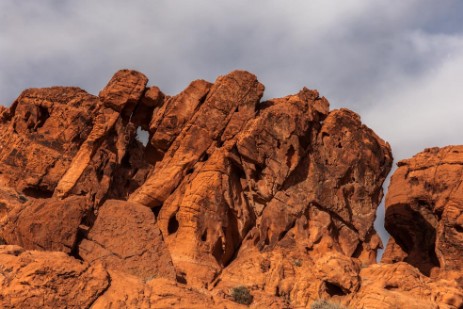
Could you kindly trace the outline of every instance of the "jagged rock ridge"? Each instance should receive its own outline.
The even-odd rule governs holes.
[[[210,83],[202,80],[194,81],[177,96],[167,96],[156,86],[147,87],[148,79],[138,71],[118,71],[97,97],[78,88],[58,87],[25,90],[9,109],[0,108],[0,195],[1,237],[6,245],[0,247],[0,301],[3,307],[150,308],[180,307],[197,308],[211,307],[224,308],[242,307],[233,300],[233,289],[243,285],[252,295],[251,308],[308,308],[315,299],[328,298],[356,308],[446,308],[459,308],[463,303],[459,263],[461,248],[457,211],[452,209],[452,220],[443,221],[441,208],[424,207],[436,216],[422,215],[431,228],[423,235],[407,218],[418,212],[416,204],[388,197],[386,225],[393,236],[382,259],[386,264],[376,264],[376,252],[382,243],[373,227],[376,209],[382,198],[382,184],[392,166],[391,148],[371,130],[362,124],[358,115],[346,109],[329,111],[329,102],[316,91],[304,88],[297,94],[261,102],[264,87],[252,73],[236,70]],[[148,145],[144,146],[137,138],[137,129],[149,131]],[[452,238],[446,239],[448,222],[453,226]],[[425,183],[426,174],[410,182]],[[434,242],[441,247],[432,254]],[[448,195],[454,197],[455,185]],[[442,177],[442,183],[454,179]],[[443,276],[451,271],[451,280]],[[393,218],[403,213],[401,221]]]

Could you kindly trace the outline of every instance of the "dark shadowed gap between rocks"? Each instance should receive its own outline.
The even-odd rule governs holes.
[[[407,255],[404,261],[419,269],[421,273],[429,277],[433,268],[437,268],[441,267],[435,251],[436,233],[436,228],[429,223],[424,215],[409,205],[405,204],[403,205],[393,205],[388,208],[388,224],[387,228],[391,231],[396,242]],[[422,208],[429,204],[423,201],[417,201]]]

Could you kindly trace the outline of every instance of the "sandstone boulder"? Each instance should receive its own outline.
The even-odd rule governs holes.
[[[155,221],[155,216],[149,208],[135,203],[113,200],[107,200],[99,210],[98,216],[92,228],[79,246],[79,255],[85,261],[90,263],[101,261],[107,268],[119,270],[139,277],[145,280],[156,277],[176,278],[170,255],[167,249],[160,231]]]
[[[457,276],[463,289],[463,278],[461,273],[463,262],[463,185],[461,179],[463,172],[463,146],[450,146],[448,147],[427,149],[410,159],[399,162],[397,170],[392,177],[386,201],[386,212],[385,225],[392,237],[388,244],[382,262],[391,263],[404,261],[416,267],[426,276],[445,278],[449,276]]]
[[[146,85],[149,79],[146,76],[139,72],[131,70],[120,70],[114,75],[104,89],[99,94],[99,96],[104,105],[113,109],[116,111],[120,112],[125,109],[129,112],[133,111],[144,94]]]
[[[64,200],[44,199],[39,199],[31,201],[15,208],[11,211],[1,227],[1,235],[6,243],[20,245],[26,249],[33,250],[62,251],[70,255],[76,249],[78,238],[79,229],[84,228],[84,218],[89,215],[89,207],[86,197],[73,196]]]
[[[63,253],[53,252],[25,251],[21,248],[16,246],[0,246],[0,307],[6,308],[89,308],[110,285],[108,274],[100,264],[89,265],[76,260]]]
[[[362,280],[362,284],[360,289],[348,303],[350,308],[382,308],[386,309],[399,308],[409,308],[413,309],[426,308],[461,308],[463,305],[463,292],[454,280],[440,280],[434,281],[421,274],[417,269],[407,263],[399,262],[394,264],[371,265],[370,267],[362,269],[360,273]]]

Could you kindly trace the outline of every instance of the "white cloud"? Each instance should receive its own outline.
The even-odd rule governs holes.
[[[397,76],[398,82],[395,88],[391,88],[376,97],[375,103],[361,113],[363,122],[373,128],[377,134],[389,142],[393,150],[395,162],[412,156],[426,148],[463,144],[461,136],[463,125],[461,118],[463,114],[463,93],[461,89],[461,77],[463,73],[463,36],[427,35],[420,33],[413,33],[411,39],[417,49],[423,52],[435,51],[436,49],[447,50],[446,55],[439,57],[439,64],[420,76],[409,77]],[[384,203],[379,208],[377,221],[375,227],[385,242],[388,236],[383,226],[384,210]],[[389,184],[389,177],[384,185],[386,191]],[[394,165],[393,169],[389,176],[396,170]]]
[[[463,93],[461,89],[461,77],[463,73],[463,36],[426,36],[421,33],[413,35],[413,40],[420,50],[426,51],[432,50],[437,46],[448,51],[447,53],[439,58],[439,65],[435,66],[424,74],[410,78],[402,78],[401,83],[381,96],[377,97],[374,105],[362,112],[362,120],[375,129],[378,134],[390,142],[396,158],[400,160],[411,156],[427,147],[442,146],[453,144],[462,144],[461,132],[463,132],[463,123],[460,118],[463,113]]]
[[[142,70],[169,92],[180,91],[191,79],[200,78],[214,79],[218,75],[239,67],[255,72],[267,84],[268,96],[279,96],[296,91],[303,86],[317,87],[338,105],[361,106],[369,96],[363,95],[362,86],[372,90],[383,82],[389,71],[398,71],[414,63],[419,69],[427,59],[415,58],[414,50],[410,50],[403,40],[404,33],[425,23],[427,12],[435,10],[429,1],[364,1],[360,0],[338,1],[307,1],[303,0],[281,1],[166,1],[51,1],[21,1],[3,0],[1,4],[0,37],[2,58],[0,62],[0,74],[15,74],[6,85],[2,84],[0,91],[10,97],[25,87],[64,83],[78,84],[93,92],[98,91],[114,71],[122,67],[130,67]]]

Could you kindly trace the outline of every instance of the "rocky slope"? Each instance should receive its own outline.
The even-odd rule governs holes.
[[[381,263],[376,264],[376,251],[383,245],[373,226],[377,207],[382,198],[382,184],[391,168],[392,160],[390,147],[371,130],[362,124],[358,115],[346,109],[329,111],[329,102],[316,91],[304,88],[297,94],[261,102],[264,87],[253,74],[236,70],[210,83],[202,80],[194,81],[177,96],[168,96],[155,86],[147,86],[148,79],[138,71],[118,71],[97,97],[78,88],[58,87],[25,90],[8,110],[0,106],[0,237],[0,303],[3,308],[223,308],[309,308],[316,299],[327,299],[354,308],[463,308],[462,277],[463,228],[461,182],[463,170],[463,147],[433,149],[400,163],[387,198],[386,227],[392,236]],[[146,147],[137,137],[139,130],[146,130],[150,135]]]

